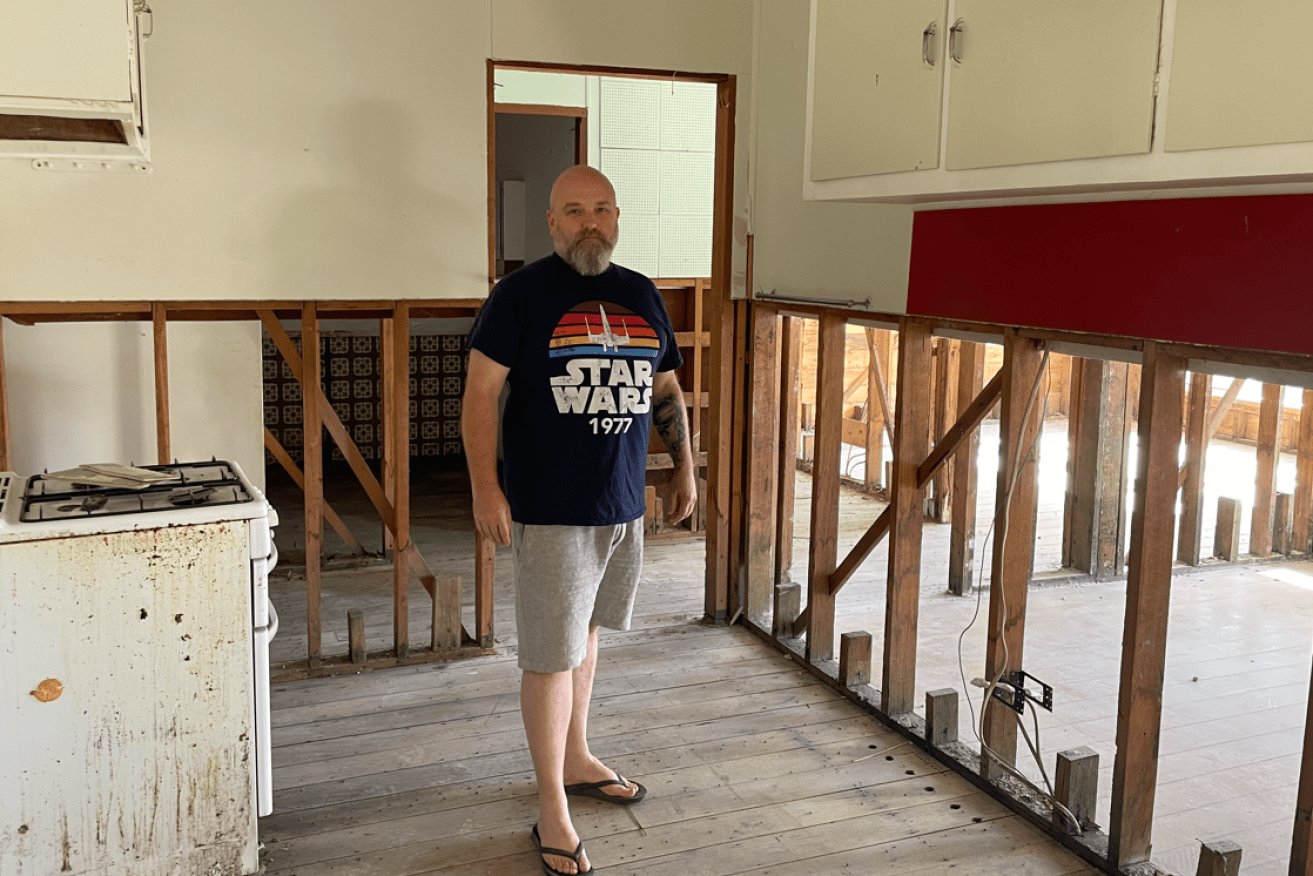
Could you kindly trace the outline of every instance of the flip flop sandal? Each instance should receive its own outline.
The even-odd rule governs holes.
[[[573,852],[543,846],[536,822],[532,829],[532,838],[540,857],[540,865],[545,876],[585,876],[594,872],[592,867],[586,870],[580,869],[580,862],[584,852],[582,839]],[[548,855],[556,856],[574,860],[576,868],[576,874],[568,874],[551,867],[544,858]]]
[[[615,779],[589,783],[582,783],[566,785],[564,789],[567,795],[586,797],[618,805],[633,805],[643,800],[647,792],[645,787],[638,782],[625,779],[617,773]],[[601,789],[611,786],[627,788],[631,785],[637,790],[630,796],[626,796],[607,793]]]

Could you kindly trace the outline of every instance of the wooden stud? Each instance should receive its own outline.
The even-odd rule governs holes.
[[[711,339],[708,364],[710,381],[706,430],[709,438],[703,445],[708,451],[707,477],[709,484],[706,543],[708,561],[704,605],[707,618],[715,622],[728,621],[729,590],[732,556],[730,548],[731,424],[734,420],[733,377],[734,324],[731,297],[733,274],[733,206],[736,82],[731,77],[717,82],[716,147],[714,160],[711,305],[708,320]]]
[[[994,535],[985,669],[988,678],[993,679],[1024,666],[1024,631],[1028,589],[1033,559],[1037,513],[1039,438],[1043,420],[1042,353],[1036,341],[1010,334],[1004,344],[1002,407],[1000,417],[1000,461],[996,491],[997,512],[1000,521]],[[1017,732],[1014,712],[993,699],[985,705],[984,741],[993,753],[982,751],[981,772],[987,779],[995,779],[1004,772],[995,757],[1015,764]]]
[[[948,576],[948,591],[958,596],[970,592],[974,581],[973,570],[977,505],[977,458],[979,450],[979,429],[972,429],[954,455],[952,490],[952,519]],[[984,344],[963,341],[960,354],[957,398],[960,418],[980,392],[983,380]]]
[[[391,318],[379,320],[380,400],[380,437],[381,451],[380,476],[387,501],[395,508],[395,459],[396,449],[393,437],[394,423],[388,412],[396,391],[396,384],[399,377],[398,358],[394,350],[393,324]],[[395,552],[395,541],[392,531],[385,525],[383,529],[383,549],[385,557]],[[408,382],[408,365],[400,374]]]
[[[1204,477],[1206,456],[1210,436],[1205,433],[1212,396],[1212,375],[1195,372],[1191,377],[1186,428],[1186,461],[1180,474],[1181,492],[1181,516],[1178,533],[1177,560],[1188,565],[1199,565],[1201,558]]]
[[[1256,448],[1257,459],[1255,497],[1251,514],[1250,553],[1259,556],[1267,556],[1271,551],[1273,510],[1275,500],[1276,466],[1278,448],[1283,386],[1264,382],[1260,407]]]
[[[482,648],[492,648],[494,644],[494,615],[495,543],[476,533],[475,540],[475,636],[478,646]]]
[[[925,692],[925,707],[926,713],[925,726],[926,740],[932,747],[940,747],[958,741],[959,710],[958,693],[954,688],[942,688]]]
[[[1292,539],[1294,552],[1308,553],[1313,545],[1313,389],[1304,389],[1299,423],[1296,466],[1296,485],[1294,497]]]
[[[1120,575],[1124,562],[1126,463],[1129,440],[1127,405],[1128,365],[1089,358],[1079,360],[1080,394],[1073,402],[1076,439],[1070,450],[1068,513],[1065,527],[1066,563],[1075,569],[1101,578]]]
[[[869,684],[872,652],[872,638],[870,632],[858,631],[842,633],[840,638],[839,681],[845,687],[854,687]]]
[[[411,557],[409,473],[410,451],[409,428],[409,342],[410,330],[409,305],[398,301],[392,318],[393,354],[396,369],[393,390],[386,415],[390,417],[393,442],[393,485],[395,525],[393,529],[395,538],[393,557],[393,597],[394,651],[400,660],[409,654],[409,569]],[[431,591],[435,604],[441,601],[437,592]]]
[[[304,491],[305,483],[304,474],[286,450],[266,427],[264,431],[264,442],[265,446],[299,487]],[[322,506],[325,519],[342,538],[353,555],[360,556],[365,553],[364,548],[329,504],[325,501]]]
[[[827,311],[820,319],[818,333],[816,395],[816,453],[813,468],[810,544],[808,568],[808,606],[807,657],[814,663],[832,659],[834,648],[834,598],[831,593],[830,578],[836,567],[840,469],[842,403],[846,336],[846,322],[842,315]]]
[[[1077,508],[1077,474],[1082,461],[1080,455],[1082,431],[1081,405],[1083,388],[1084,358],[1072,358],[1070,386],[1070,398],[1068,414],[1068,439],[1067,444],[1066,487],[1064,495],[1062,557],[1061,561],[1063,568],[1075,568],[1073,557],[1074,542],[1079,541],[1074,536],[1078,528],[1074,523],[1076,517],[1083,516]],[[1085,527],[1081,525],[1079,529],[1083,532]]]
[[[934,376],[934,418],[932,426],[932,439],[936,445],[943,439],[959,414],[957,392],[959,380],[960,341],[948,338],[940,338],[935,341]],[[928,491],[927,517],[939,523],[951,522],[951,486],[953,479],[954,457],[950,456],[932,478]]]
[[[306,302],[302,308],[300,369],[303,389],[303,454],[305,481],[305,564],[307,615],[307,655],[311,668],[316,668],[322,657],[322,638],[320,617],[323,483],[321,406],[324,402],[322,393],[317,390],[320,384],[320,367],[319,329],[315,302]]]
[[[1292,552],[1293,498],[1290,493],[1278,493],[1275,500],[1272,539],[1272,549],[1274,553],[1290,556]]]
[[[695,474],[700,482],[695,508],[695,531],[703,531],[705,527],[707,495],[700,484],[703,473],[698,462],[701,448],[703,389],[703,365],[707,343],[703,317],[704,279],[695,279],[693,286],[692,323],[693,335],[690,396],[692,401],[689,422],[689,441],[695,463]]]
[[[166,465],[172,461],[171,449],[167,340],[167,311],[164,303],[157,302],[152,305],[154,378],[156,410],[157,460],[159,464]]]
[[[864,448],[866,460],[864,482],[865,489],[872,492],[882,484],[884,432],[887,422],[881,397],[881,382],[889,352],[888,331],[866,328],[865,333],[868,354],[867,387],[864,418],[867,426]]]
[[[495,82],[496,64],[491,58],[486,61],[485,79],[487,171],[486,209],[487,213],[487,279],[490,290],[496,281],[496,113]]]
[[[773,635],[779,638],[795,638],[800,632],[797,622],[801,613],[801,585],[797,583],[776,584],[774,591],[774,604],[772,630]]]
[[[352,609],[347,612],[348,622],[348,633],[350,661],[355,664],[362,664],[366,662],[366,645],[364,619],[363,612],[358,609]]]
[[[462,602],[462,580],[458,575],[437,579],[436,586],[437,597],[432,601],[432,632],[431,649],[436,652],[445,652],[457,650],[461,646],[462,638],[461,608]]]
[[[1213,556],[1231,562],[1237,562],[1240,556],[1240,534],[1242,507],[1240,499],[1222,496],[1218,500]]]
[[[1241,846],[1228,840],[1201,843],[1200,854],[1196,876],[1239,876],[1242,853]],[[1295,874],[1293,867],[1290,872]]]
[[[733,397],[734,410],[739,414],[733,417],[731,427],[729,533],[728,539],[730,562],[728,605],[731,617],[737,616],[745,607],[747,582],[744,573],[746,563],[747,509],[747,448],[745,439],[748,417],[744,415],[747,409],[747,358],[751,332],[747,312],[748,300],[737,300],[733,302],[734,322]]]
[[[930,408],[923,402],[933,377],[931,328],[928,324],[905,318],[900,327],[898,349],[898,385],[895,404],[894,475],[890,485],[889,511],[892,536],[889,546],[881,694],[881,710],[890,715],[911,712],[914,708],[921,559],[925,492],[917,470],[929,453]]]
[[[771,611],[775,570],[773,551],[777,529],[775,518],[777,506],[775,493],[780,469],[778,454],[779,432],[778,389],[779,385],[777,332],[779,320],[778,311],[754,301],[751,305],[752,355],[750,359],[751,384],[749,394],[751,416],[744,417],[750,428],[747,451],[746,530],[744,560],[746,582],[744,608],[745,616],[759,626],[766,626]]]
[[[778,584],[789,582],[793,560],[793,549],[795,506],[795,484],[797,465],[799,422],[798,401],[800,386],[800,371],[802,331],[802,320],[797,317],[782,317],[780,348],[780,389],[779,394],[780,418],[779,461],[776,522],[774,582]]]
[[[1313,872],[1313,678],[1311,678],[1307,701],[1305,725],[1295,808],[1289,872],[1292,876],[1311,876]]]
[[[1096,812],[1099,757],[1097,752],[1087,746],[1058,752],[1056,759],[1054,794],[1056,800],[1076,818],[1078,825],[1072,825],[1062,812],[1055,808],[1052,817],[1054,827],[1069,833],[1077,827],[1083,830],[1094,825]]]
[[[1170,597],[1175,496],[1177,490],[1179,447],[1182,433],[1185,360],[1162,353],[1154,342],[1146,342],[1143,357],[1139,409],[1137,485],[1126,591],[1126,609],[1118,702],[1117,753],[1114,768],[1109,837],[1109,864],[1119,868],[1149,860],[1158,769],[1158,757]]]

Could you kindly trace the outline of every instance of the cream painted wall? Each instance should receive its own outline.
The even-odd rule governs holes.
[[[71,467],[84,462],[156,462],[156,450],[152,328],[149,322],[102,324],[50,324],[4,327],[9,404],[14,416],[12,439],[15,470],[23,475]],[[168,328],[172,452],[180,460],[217,458],[235,460],[258,486],[264,485],[259,324],[258,323],[173,323]]]
[[[748,229],[748,126],[751,95],[753,0],[616,0],[606,4],[586,3],[575,0],[491,0],[492,42],[493,57],[498,60],[623,67],[650,70],[735,75],[737,92],[734,191],[734,228],[732,292],[737,297],[745,294],[746,237]]]
[[[0,159],[0,238],[5,270],[0,277],[0,300],[480,297],[486,292],[485,63],[489,47],[488,0],[396,0],[376,8],[345,0],[229,0],[223,3],[165,2],[154,3],[154,31],[144,50],[153,171],[151,175],[37,172],[25,161]]]
[[[155,1],[152,33],[144,52],[153,174],[37,172],[25,160],[0,159],[0,300],[482,297],[486,292],[486,71],[490,26],[488,0],[396,0],[374,8],[345,0],[231,0],[221,3]],[[16,468],[22,473],[86,460],[154,460],[152,353],[139,324],[18,327],[5,326]],[[174,447],[176,456],[231,456],[262,481],[260,344],[257,324],[170,325]]]
[[[752,136],[755,164],[751,171],[754,244],[754,285],[757,290],[804,297],[872,299],[872,310],[898,314],[906,308],[913,210],[908,206],[809,202],[803,200],[805,126],[809,22],[809,0],[758,0],[757,53]]]

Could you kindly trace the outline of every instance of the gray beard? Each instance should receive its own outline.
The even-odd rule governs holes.
[[[564,260],[582,276],[598,276],[608,269],[614,246],[606,241],[595,237],[588,237],[573,242],[565,247],[561,255]]]

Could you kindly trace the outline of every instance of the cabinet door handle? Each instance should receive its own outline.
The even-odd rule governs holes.
[[[937,30],[938,21],[932,21],[923,32],[923,41],[922,50],[923,62],[928,66],[932,68],[936,66]]]
[[[961,65],[962,61],[962,49],[964,38],[965,23],[963,18],[960,18],[955,21],[950,30],[949,51],[950,56],[954,63]]]

